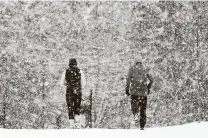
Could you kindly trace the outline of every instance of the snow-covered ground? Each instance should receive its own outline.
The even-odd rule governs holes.
[[[192,123],[178,126],[163,127],[153,128],[148,128],[143,131],[136,129],[125,130],[119,129],[75,129],[77,130],[62,129],[56,130],[52,129],[48,130],[31,130],[33,129],[24,130],[18,129],[20,130],[12,129],[8,130],[0,129],[0,138],[14,138],[12,137],[19,138],[61,138],[65,137],[70,138],[74,137],[87,138],[85,137],[94,138],[105,138],[109,137],[116,138],[114,137],[125,138],[133,137],[142,138],[208,138],[208,122],[200,122],[202,123],[194,122],[196,123]]]

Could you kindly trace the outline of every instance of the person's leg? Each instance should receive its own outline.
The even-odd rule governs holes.
[[[140,104],[139,102],[140,106],[140,127],[142,130],[145,126],[146,122],[146,112],[147,98],[146,96],[142,96],[141,98],[140,96]]]
[[[131,110],[134,116],[138,113],[139,109],[138,104],[138,96],[136,96],[132,95],[131,98]]]
[[[138,118],[139,108],[138,103],[139,101],[138,96],[136,96],[132,95],[131,98],[131,109],[134,117],[133,121],[136,126],[138,125]]]
[[[69,119],[74,119],[74,96],[71,89],[69,88],[67,88],[66,91],[66,101],[68,109],[68,113]]]
[[[81,100],[81,96],[82,98],[81,94],[77,94],[75,95],[74,104],[74,111],[75,115],[79,115],[80,114]]]
[[[75,94],[74,105],[74,109],[75,119],[75,123],[77,128],[81,127],[80,124],[80,115],[79,117],[80,113],[81,99],[81,93],[77,94]]]
[[[80,92],[79,94],[75,94],[74,105],[74,114],[76,115],[80,115],[80,111],[81,103],[82,95]]]

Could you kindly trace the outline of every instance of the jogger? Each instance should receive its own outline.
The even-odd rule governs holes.
[[[71,129],[74,125],[74,122],[79,123],[79,119],[81,103],[82,95],[82,87],[83,89],[86,83],[84,73],[77,67],[77,63],[76,59],[73,58],[69,60],[69,68],[65,70],[65,71],[62,76],[61,84],[64,84],[66,87],[66,100],[68,111],[68,115]]]
[[[150,89],[153,82],[153,78],[152,77],[143,67],[141,58],[137,59],[136,59],[134,64],[129,70],[127,78],[126,87],[126,95],[131,95],[131,109],[135,119],[138,113],[140,113],[140,128],[143,130],[145,126],[146,122],[146,110],[147,100],[147,96],[150,92]],[[137,123],[137,122],[138,121],[134,122]],[[149,79],[149,84],[148,82]]]

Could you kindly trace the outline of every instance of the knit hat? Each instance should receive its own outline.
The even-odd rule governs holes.
[[[142,57],[141,56],[137,56],[136,58],[135,56],[134,62],[136,63],[141,62],[142,64]]]
[[[75,58],[71,58],[70,60],[69,58],[69,66],[72,66],[77,65],[77,62]]]

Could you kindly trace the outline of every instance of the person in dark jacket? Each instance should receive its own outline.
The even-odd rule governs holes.
[[[145,126],[146,122],[146,110],[147,100],[147,96],[150,92],[150,89],[153,83],[153,79],[151,75],[145,70],[143,64],[142,65],[142,60],[141,58],[137,58],[135,61],[134,65],[131,67],[130,68],[128,72],[126,84],[126,95],[130,95],[131,99],[131,110],[134,116],[135,119],[140,111],[140,129],[143,130]],[[136,122],[135,122],[137,126],[137,121],[138,120],[135,120]]]
[[[65,71],[62,76],[62,80],[64,84],[66,87],[66,101],[68,109],[68,113],[70,125],[73,129],[74,126],[74,123],[79,123],[80,108],[81,104],[82,94],[82,87],[83,89],[86,83],[85,79],[84,74],[77,66],[77,62],[75,58],[73,58],[69,60],[69,68],[65,70]]]

